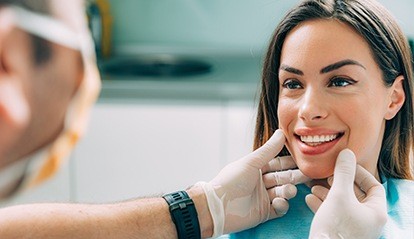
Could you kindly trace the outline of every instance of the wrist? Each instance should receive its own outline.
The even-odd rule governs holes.
[[[213,234],[213,227],[214,229],[212,217],[210,211],[208,207],[207,199],[203,189],[199,186],[194,186],[186,190],[189,196],[193,201],[195,205],[197,211],[199,223],[200,225],[201,237],[203,238],[207,238],[212,236]]]

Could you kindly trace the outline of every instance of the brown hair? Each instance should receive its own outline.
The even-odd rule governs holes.
[[[277,115],[279,87],[278,74],[280,63],[280,57],[283,44],[288,33],[299,24],[306,21],[316,19],[336,19],[353,27],[369,44],[374,58],[382,72],[384,84],[388,87],[392,85],[397,76],[401,75],[404,77],[403,86],[406,99],[401,109],[394,118],[386,122],[385,131],[378,162],[378,169],[381,176],[406,179],[413,179],[412,169],[410,167],[410,154],[414,147],[413,136],[413,72],[412,57],[407,40],[391,14],[382,6],[374,0],[305,0],[286,15],[276,29],[273,35],[265,57],[262,75],[262,85],[258,110],[254,143],[255,149],[264,144],[279,126]],[[285,155],[290,154],[285,147],[280,154]]]

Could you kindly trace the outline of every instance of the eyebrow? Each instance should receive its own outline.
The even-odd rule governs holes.
[[[304,73],[300,70],[293,67],[287,66],[289,65],[281,64],[280,69],[281,70],[282,70],[295,74],[300,75],[304,75]]]
[[[361,67],[364,69],[366,69],[362,64],[357,61],[349,59],[347,59],[329,65],[325,67],[320,70],[320,73],[324,74],[329,72],[340,68],[347,65],[356,65]],[[295,74],[300,75],[304,75],[303,71],[300,70],[290,66],[283,64],[282,63],[279,69],[282,70]]]
[[[349,59],[347,59],[329,65],[325,67],[320,70],[320,73],[327,73],[331,71],[335,70],[347,65],[356,65],[361,67],[366,70],[366,69],[362,64],[357,61]]]

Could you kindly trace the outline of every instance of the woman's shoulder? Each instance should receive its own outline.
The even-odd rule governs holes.
[[[414,197],[414,181],[412,180],[388,178],[384,184],[385,190],[386,188],[388,207],[388,221],[384,228],[383,235],[381,238],[413,238],[414,234],[413,228],[414,224],[414,200],[412,200]]]
[[[388,178],[386,182],[387,182],[387,187],[399,189],[399,191],[404,190],[408,190],[408,192],[413,192],[414,188],[414,180],[404,179]]]
[[[386,191],[387,199],[389,207],[401,209],[400,207],[409,208],[411,211],[414,206],[414,201],[411,199],[414,198],[414,181],[412,180],[402,179],[388,178],[384,184],[385,189]]]
[[[395,197],[397,196],[398,198],[407,196],[411,198],[414,196],[414,180],[402,179],[391,178],[387,178],[385,183],[383,184],[386,190],[387,194],[387,198],[391,196],[391,197]]]

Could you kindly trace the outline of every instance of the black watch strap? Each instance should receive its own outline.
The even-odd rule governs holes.
[[[179,191],[163,195],[163,197],[169,205],[169,210],[171,214],[172,219],[176,226],[178,237],[180,239],[200,239],[201,237],[200,229],[197,212],[194,203],[185,191]]]

